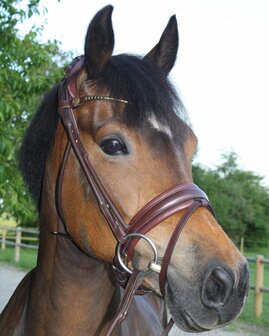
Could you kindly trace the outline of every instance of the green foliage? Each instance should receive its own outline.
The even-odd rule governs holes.
[[[239,242],[241,237],[244,237],[246,246],[268,246],[269,236],[269,224],[268,226],[269,210],[267,204],[269,204],[269,191],[262,183],[262,178],[253,172],[240,170],[237,163],[237,157],[235,153],[230,153],[223,156],[223,162],[214,169],[205,169],[198,165],[193,167],[194,180],[209,196],[216,213],[219,222],[230,237],[237,243]]]
[[[17,26],[34,15],[39,15],[39,0],[28,0],[28,3],[15,0],[5,0],[0,2],[0,92],[1,96],[0,105],[0,215],[5,212],[13,216],[17,221],[23,225],[33,226],[36,221],[36,212],[30,196],[25,189],[23,182],[18,172],[16,158],[23,134],[43,94],[49,89],[61,78],[62,73],[61,69],[65,60],[70,57],[60,51],[59,43],[55,41],[49,41],[46,43],[40,43],[39,38],[42,29],[35,27],[22,36]]]

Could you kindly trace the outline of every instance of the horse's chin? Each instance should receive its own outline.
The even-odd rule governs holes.
[[[194,286],[189,283],[184,282],[184,279],[178,287],[168,281],[166,285],[166,302],[168,306],[170,314],[178,328],[186,332],[198,333],[212,330],[213,329],[220,328],[232,322],[240,313],[244,304],[245,299],[239,301],[236,299],[231,299],[231,301],[226,308],[227,312],[226,313],[220,310],[206,307],[202,304],[199,298],[199,290],[196,291]]]
[[[199,313],[204,310],[204,309],[199,302],[195,299],[193,295],[187,295],[183,292],[179,293],[179,290],[174,288],[167,282],[166,291],[166,300],[169,310],[170,314],[178,328],[186,332],[191,332],[196,333],[208,331],[217,328],[219,317],[217,311],[212,311],[208,317],[205,321],[203,314]]]

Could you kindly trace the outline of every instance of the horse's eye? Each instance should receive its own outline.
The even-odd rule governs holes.
[[[100,145],[100,146],[104,153],[105,153],[108,155],[117,155],[128,154],[128,151],[124,143],[118,139],[116,138],[109,138],[111,139],[106,139],[101,142]]]

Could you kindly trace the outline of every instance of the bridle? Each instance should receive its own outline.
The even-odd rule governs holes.
[[[84,56],[75,58],[71,65],[67,68],[65,76],[59,86],[59,91],[58,111],[65,129],[68,139],[59,171],[56,186],[56,203],[59,216],[65,227],[66,232],[52,232],[53,234],[72,239],[65,224],[62,203],[62,187],[65,168],[69,154],[72,149],[96,198],[101,211],[109,225],[118,243],[113,266],[117,281],[125,288],[125,292],[115,317],[111,322],[107,335],[111,335],[113,331],[126,317],[134,295],[143,292],[141,285],[145,276],[154,271],[159,273],[159,280],[161,295],[165,297],[165,284],[167,271],[174,248],[181,232],[187,221],[197,208],[206,207],[214,214],[206,194],[195,184],[188,182],[176,186],[159,195],[145,205],[131,220],[128,224],[126,223],[103,186],[90,162],[88,155],[81,141],[76,121],[73,113],[76,108],[96,100],[112,101],[122,104],[129,104],[127,100],[106,96],[78,96],[77,75],[84,63]],[[162,222],[182,210],[184,211],[168,243],[161,265],[158,264],[158,257],[157,250],[154,244],[145,234]],[[140,239],[146,240],[153,252],[153,259],[146,270],[131,269],[129,265],[133,259],[135,246]],[[163,335],[167,335],[172,326],[170,321]]]

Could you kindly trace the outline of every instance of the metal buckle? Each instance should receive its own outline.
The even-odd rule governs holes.
[[[158,258],[157,250],[155,245],[154,244],[151,239],[140,233],[130,233],[132,234],[127,234],[125,237],[126,241],[135,237],[138,237],[145,240],[148,243],[152,250],[153,254],[153,260],[149,263],[148,267],[149,268],[145,270],[141,270],[144,276],[148,275],[152,272],[154,271],[159,273],[161,269],[161,266],[157,264]],[[130,274],[134,273],[133,272],[124,262],[122,257],[121,250],[122,243],[118,242],[116,249],[116,255],[119,262],[119,263],[124,270]],[[124,244],[126,244],[126,246],[128,246],[128,242]]]

